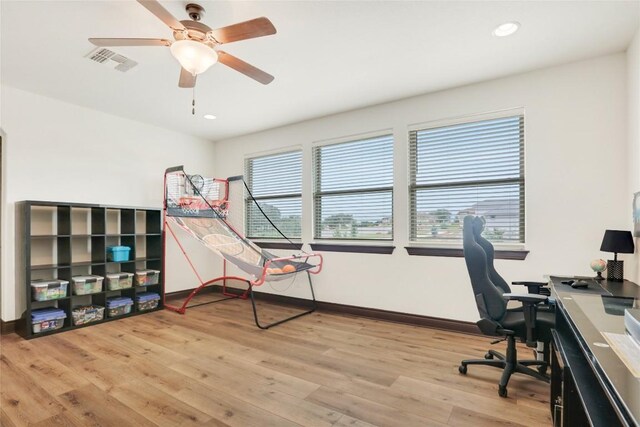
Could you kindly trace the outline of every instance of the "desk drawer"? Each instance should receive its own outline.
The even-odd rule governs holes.
[[[551,416],[554,427],[562,427],[568,424],[565,421],[564,402],[563,398],[565,385],[568,385],[570,378],[561,351],[561,346],[557,331],[552,330],[551,366],[550,405]]]
[[[598,383],[593,372],[575,342],[571,341],[562,330],[552,330],[551,369],[551,387],[550,404],[551,414],[554,426],[571,427],[599,426],[608,427],[622,426],[604,392]],[[576,384],[579,380],[580,387]]]

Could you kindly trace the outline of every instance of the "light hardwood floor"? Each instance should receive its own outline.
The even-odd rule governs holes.
[[[402,426],[455,426],[550,425],[547,384],[516,375],[511,379],[508,399],[497,397],[497,382],[501,373],[492,367],[470,367],[466,377],[456,372],[460,359],[482,357],[490,344],[487,338],[342,315],[316,313],[263,332],[253,325],[250,302],[236,300],[193,308],[183,315],[162,311],[27,341],[13,335],[2,337],[0,354],[1,426],[125,426],[182,425],[229,426]],[[269,320],[295,310],[262,302],[259,307]]]

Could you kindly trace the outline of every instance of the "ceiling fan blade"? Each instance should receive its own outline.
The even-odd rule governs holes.
[[[196,78],[197,76],[192,75],[192,74],[183,68],[181,68],[181,70],[178,87],[183,88],[192,88],[195,86],[196,82]]]
[[[97,46],[103,47],[110,46],[170,46],[171,42],[166,39],[135,38],[89,38],[88,40],[93,44]]]
[[[225,27],[213,30],[211,32],[214,38],[220,43],[229,43],[247,39],[271,35],[276,33],[276,29],[268,18],[264,17],[260,17],[255,19],[235,24]]]
[[[184,30],[185,28],[183,24],[179,21],[159,3],[155,0],[137,0],[140,4],[152,13],[161,20],[167,25],[174,30]]]
[[[247,63],[234,56],[222,51],[217,51],[218,55],[218,61],[227,66],[265,85],[270,83],[274,80],[274,76],[271,75]]]

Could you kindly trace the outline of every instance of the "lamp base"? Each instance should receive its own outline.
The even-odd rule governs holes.
[[[614,281],[623,281],[623,261],[621,260],[613,261],[615,260],[607,260],[607,280]]]

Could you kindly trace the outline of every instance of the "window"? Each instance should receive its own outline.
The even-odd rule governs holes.
[[[504,117],[410,131],[410,237],[412,241],[435,242],[462,242],[462,219],[468,214],[484,216],[486,223],[484,235],[493,242],[524,243],[524,117],[520,115]]]
[[[393,240],[392,198],[393,194],[393,135],[384,135],[375,137],[336,144],[315,146],[313,150],[313,156],[315,177],[314,200],[314,239]]]
[[[302,157],[301,151],[290,152],[247,159],[245,163],[245,174],[250,190],[264,212],[279,229],[289,238],[301,238],[301,201]],[[246,233],[248,238],[283,238],[262,214],[249,195],[246,200]]]

